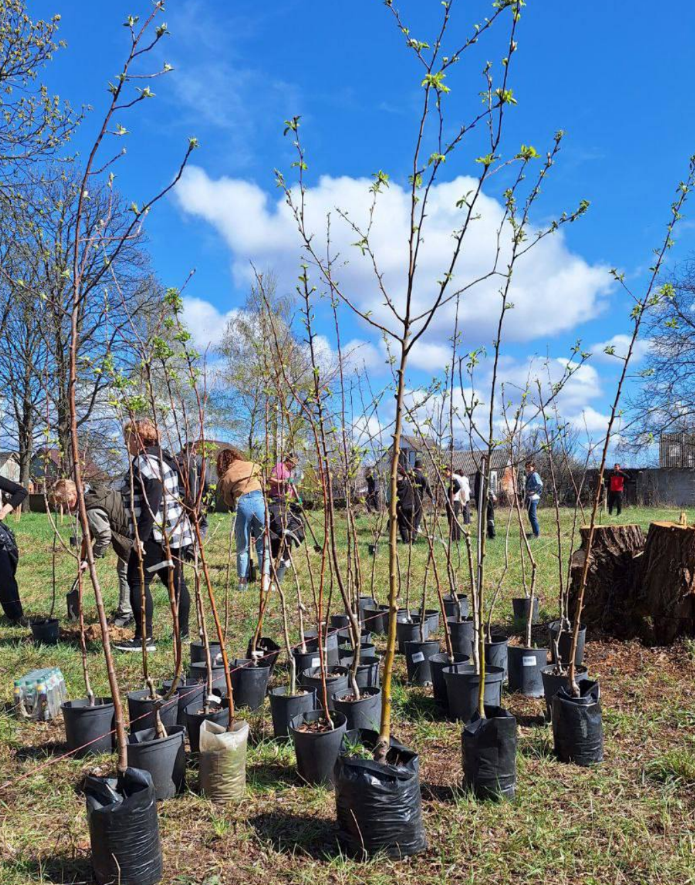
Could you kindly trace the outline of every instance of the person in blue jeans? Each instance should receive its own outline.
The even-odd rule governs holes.
[[[538,504],[543,487],[543,483],[539,475],[536,471],[534,461],[527,461],[525,467],[526,472],[525,491],[525,503],[532,532],[533,537],[538,538],[540,535],[540,528],[537,513]]]
[[[268,589],[270,573],[270,548],[265,545],[266,525],[266,505],[262,486],[260,466],[246,459],[237,448],[230,446],[219,451],[217,459],[217,466],[220,489],[226,503],[232,507],[236,506],[236,520],[235,531],[239,590],[246,590],[249,570],[249,554],[251,537],[255,538],[258,565],[262,572],[262,589]]]

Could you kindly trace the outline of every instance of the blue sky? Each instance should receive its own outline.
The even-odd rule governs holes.
[[[186,186],[156,210],[147,225],[155,268],[166,285],[179,285],[193,267],[197,273],[188,290],[191,323],[199,341],[215,340],[227,314],[245,300],[249,259],[277,272],[282,289],[293,286],[296,251],[286,224],[277,213],[273,169],[290,171],[291,145],[282,135],[283,120],[300,113],[309,166],[307,179],[319,219],[322,211],[343,204],[356,213],[366,205],[364,179],[379,168],[389,172],[393,185],[384,220],[397,232],[398,189],[407,183],[422,76],[386,8],[377,0],[352,0],[348,3],[283,0],[262,4],[246,0],[170,0],[165,17],[172,35],[164,43],[160,58],[174,65],[175,71],[152,86],[158,97],[126,120],[128,155],[118,170],[118,186],[128,198],[139,202],[170,179],[191,135],[201,140]],[[695,118],[691,84],[695,6],[680,3],[677,15],[662,15],[648,0],[606,0],[599,4],[530,0],[522,19],[511,81],[518,104],[510,114],[505,143],[510,154],[523,142],[544,151],[558,128],[567,132],[564,148],[533,219],[538,224],[588,198],[592,209],[528,267],[505,353],[508,377],[519,377],[532,354],[563,358],[577,337],[588,347],[628,331],[628,304],[606,277],[606,267],[619,266],[635,288],[643,282],[653,246],[659,245],[674,189],[695,149]],[[106,102],[105,82],[117,72],[129,38],[122,23],[128,13],[146,14],[150,6],[137,0],[86,3],[81,0],[29,0],[33,16],[61,13],[61,35],[69,44],[50,67],[47,84],[73,103],[95,106],[76,143],[87,146]],[[562,407],[574,421],[583,413],[598,428],[606,411],[615,364],[600,355],[575,383]],[[498,60],[504,53],[500,36],[477,48],[453,79],[447,108],[452,123],[464,121],[479,107],[480,71],[484,59]],[[410,380],[415,385],[441,367],[452,318],[446,315],[414,362]],[[400,9],[414,37],[431,40],[441,11],[439,0],[401,0]],[[483,296],[466,309],[466,349],[491,343],[490,305]],[[367,328],[345,314],[342,340],[366,341],[365,362],[377,378],[384,368],[378,345]],[[491,10],[491,2],[457,2],[450,31],[455,43]],[[444,169],[444,182],[477,173],[475,143]],[[695,250],[695,202],[678,236],[673,262]],[[441,189],[434,225],[447,229],[449,190]],[[369,301],[368,285],[355,267],[345,277]],[[487,195],[491,217],[505,180],[503,175]],[[385,258],[396,273],[400,254]]]

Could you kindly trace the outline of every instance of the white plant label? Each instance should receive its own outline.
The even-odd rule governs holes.
[[[536,666],[536,660],[535,656],[524,656],[522,659],[522,663],[523,667],[532,667]]]
[[[311,666],[312,668],[316,668],[320,667],[321,662],[319,657],[315,657],[317,658],[312,658],[311,662]]]
[[[412,658],[413,663],[419,663],[425,660],[425,658],[424,654],[420,652],[413,655]]]

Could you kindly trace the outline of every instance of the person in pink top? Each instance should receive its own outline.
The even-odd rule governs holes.
[[[269,487],[270,497],[276,499],[284,499],[290,502],[299,501],[299,494],[293,482],[293,472],[298,463],[298,459],[294,453],[290,453],[285,456],[283,460],[277,463],[272,470],[269,480]]]

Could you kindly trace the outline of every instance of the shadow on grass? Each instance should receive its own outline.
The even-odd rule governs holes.
[[[448,804],[456,803],[465,793],[461,784],[453,784],[449,785],[441,784],[421,783],[421,789],[422,799],[425,801],[436,801]]]
[[[301,786],[303,783],[296,772],[296,769],[281,764],[273,763],[262,763],[248,768],[248,774],[250,785],[257,788],[262,788],[282,786]]]
[[[270,843],[275,851],[294,855],[301,854],[316,860],[326,860],[336,856],[339,852],[335,823],[331,821],[278,811],[260,814],[249,819],[249,823],[263,841]]]
[[[398,707],[403,716],[409,719],[419,719],[433,721],[442,721],[446,720],[445,712],[434,700],[434,699],[423,694],[410,693],[403,700],[398,703]]]
[[[50,741],[40,745],[19,747],[16,751],[16,757],[18,761],[41,761],[50,758],[57,758],[65,755],[68,751],[67,745],[63,742]]]
[[[31,877],[30,881],[37,881],[59,885],[90,885],[94,881],[90,858],[76,858],[60,855],[53,857],[22,863],[22,873],[28,873]]]

